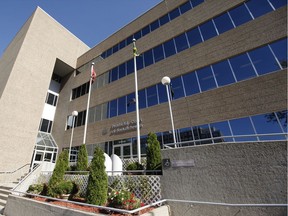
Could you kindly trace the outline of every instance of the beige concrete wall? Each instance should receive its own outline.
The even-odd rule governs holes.
[[[283,204],[287,203],[287,142],[281,142],[243,143],[208,145],[174,149],[172,150],[161,150],[162,158],[169,159],[172,161],[181,161],[194,160],[194,166],[190,167],[185,167],[169,168],[163,169],[163,174],[161,181],[162,194],[164,199],[186,200],[207,202],[249,204]],[[245,207],[236,207],[218,206],[183,203],[169,202],[173,216],[184,216],[182,215],[196,216],[200,215],[211,216],[219,215],[224,216],[229,216],[233,215],[242,216],[266,216],[287,215],[287,207],[278,208],[274,207],[267,208]]]
[[[0,171],[12,171],[25,164],[30,163],[41,117],[47,92],[57,57],[58,58],[75,69],[76,64],[76,60],[79,55],[88,50],[87,46],[58,23],[41,9],[37,8],[34,14],[29,21],[17,35],[5,52],[1,65],[9,64],[9,59],[13,59],[14,63],[13,67],[2,67],[5,74],[11,74],[5,83],[5,87],[0,102],[0,140],[1,146]]]

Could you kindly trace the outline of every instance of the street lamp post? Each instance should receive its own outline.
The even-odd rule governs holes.
[[[71,149],[73,137],[74,129],[75,119],[78,115],[78,112],[77,111],[73,111],[72,114],[72,126],[71,137],[70,141],[69,152],[68,161],[70,162]]]
[[[177,147],[176,144],[176,139],[174,125],[172,110],[171,105],[171,97],[169,91],[169,85],[171,81],[171,80],[168,76],[164,76],[166,77],[163,77],[161,81],[163,85],[167,86],[166,87],[166,89],[168,100],[169,108],[171,121],[172,127],[173,140],[174,140],[175,147]]]

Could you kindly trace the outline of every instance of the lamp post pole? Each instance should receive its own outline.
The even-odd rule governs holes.
[[[78,112],[77,111],[73,111],[72,114],[72,126],[71,137],[70,141],[69,152],[68,161],[70,162],[71,149],[73,137],[74,129],[75,119],[78,115]]]
[[[164,86],[165,84],[168,100],[169,107],[171,122],[172,128],[173,140],[175,145],[175,149],[177,147],[176,143],[176,139],[174,125],[172,110],[171,105],[171,97],[169,91],[169,85],[171,81],[171,80],[168,76],[164,76],[166,77],[163,77],[161,81]]]

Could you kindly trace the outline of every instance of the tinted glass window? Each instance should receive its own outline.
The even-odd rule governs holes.
[[[126,40],[126,45],[128,45],[132,43],[133,41],[133,35],[129,36]]]
[[[215,88],[216,86],[215,80],[210,67],[207,67],[197,70],[197,74],[200,85],[201,90],[202,92],[211,89]]]
[[[197,138],[198,139],[207,139],[211,138],[211,135],[210,130],[208,125],[203,125],[195,127],[193,129],[194,136],[196,141]],[[204,140],[206,141],[201,141],[201,144],[207,144],[212,142],[212,140]],[[197,142],[196,144],[198,144]]]
[[[149,33],[150,33],[150,25],[145,26],[142,30],[142,37]]]
[[[186,33],[187,35],[187,36],[190,46],[191,47],[197,44],[202,42],[202,40],[198,27],[195,28],[191,30]]]
[[[185,87],[186,96],[188,96],[194,94],[199,93],[200,89],[199,91],[199,86],[197,81],[196,74],[195,72],[191,72],[191,73],[184,75],[183,74],[184,89]]]
[[[120,42],[119,47],[121,49],[125,47],[126,45],[126,41],[124,40]]]
[[[141,30],[139,31],[134,34],[134,37],[137,41],[137,39],[141,38]]]
[[[113,48],[113,53],[117,52],[119,49],[119,47],[117,43]]]
[[[101,55],[102,58],[105,59],[107,54],[107,52],[105,50]]]
[[[106,53],[106,57],[109,57],[112,53],[112,48],[111,48],[107,50]]]
[[[164,43],[163,46],[164,44],[164,49],[166,58],[170,56],[175,54],[176,52],[174,43],[173,39],[171,40],[170,40]]]
[[[108,113],[109,115],[108,110],[108,103],[104,103],[103,105],[102,103],[102,114],[101,119],[105,119],[108,118]]]
[[[255,134],[255,133],[252,126],[250,119],[247,117],[244,118],[231,120],[229,121],[232,129],[233,135],[251,135]],[[256,139],[256,137],[235,137],[235,141],[255,141]]]
[[[287,110],[282,111],[276,112],[276,114],[281,124],[285,134],[286,132],[287,134]]]
[[[57,97],[53,95],[54,94],[48,93],[47,100],[47,102],[45,103],[52,105],[54,105],[54,97]]]
[[[255,18],[256,18],[262,15],[268,13],[266,12],[272,11],[272,7],[270,5],[267,1],[268,0],[248,0],[246,3],[250,11],[254,17]]]
[[[230,84],[235,82],[234,75],[233,77],[232,71],[227,60],[220,62],[212,65],[212,66],[214,73],[215,77],[217,81],[218,86],[222,86]]]
[[[126,113],[127,102],[126,101],[126,96],[124,96],[118,99],[118,115],[121,115]]]
[[[111,80],[112,82],[116,80],[118,80],[118,67],[116,67],[112,69],[111,72],[112,77]]]
[[[175,99],[179,98],[184,97],[184,91],[181,77],[178,77],[171,80],[171,82],[170,89],[171,87],[171,91],[172,97],[174,93],[174,95],[173,99]]]
[[[160,23],[161,26],[167,23],[168,21],[169,23],[169,15],[167,14],[163,16],[159,19]]]
[[[204,2],[204,0],[191,0],[192,6],[195,7],[200,4]]]
[[[237,7],[234,9],[229,11],[229,15],[230,14],[233,21],[236,27],[237,26],[238,26],[251,20],[252,20],[252,18],[245,5],[240,5],[242,6]]]
[[[139,55],[141,56],[136,57],[137,69],[137,70],[141,70],[144,66],[143,57],[143,55]],[[133,70],[134,72],[134,69]]]
[[[115,117],[113,116],[117,116],[117,99],[116,99],[112,101],[110,101],[109,106],[109,114],[110,118]]]
[[[181,14],[185,13],[186,12],[192,8],[191,3],[190,5],[190,1],[187,1],[186,3],[180,6],[180,10]]]
[[[135,60],[131,59],[130,60],[125,63],[127,63],[126,68],[127,66],[127,75],[134,72],[134,61]]]
[[[127,95],[127,113],[132,112],[136,110],[136,102],[135,93],[130,93],[132,94]],[[139,97],[138,100],[139,102]]]
[[[199,26],[202,36],[204,41],[209,39],[217,35],[217,34],[216,30],[212,21],[211,20]]]
[[[42,118],[42,122],[41,126],[40,131],[47,132],[48,130],[49,120],[43,119]]]
[[[158,104],[157,93],[156,86],[152,86],[146,89],[147,96],[147,99],[148,107]]]
[[[163,59],[164,59],[164,53],[162,44],[154,48],[153,49],[155,63]]]
[[[188,140],[193,140],[193,138],[192,131],[190,127],[185,128],[179,129],[180,136],[181,142],[190,141]]]
[[[160,84],[159,82],[158,87],[159,103],[163,103],[168,101],[167,99],[167,95],[166,86],[164,86],[161,82]]]
[[[265,74],[269,72],[275,71],[280,69],[280,68],[276,60],[270,50],[268,46],[264,46],[266,47],[259,48],[255,50],[248,53],[259,75]]]
[[[285,5],[287,5],[287,0],[268,0],[271,2],[275,9],[276,9]]]
[[[139,96],[138,100],[139,98],[139,109],[145,108],[147,107],[146,100],[146,93],[145,89],[138,91],[138,96],[139,94],[138,98]]]
[[[152,31],[158,28],[159,26],[159,20],[158,20],[154,21],[154,22],[150,24],[150,30]]]
[[[100,105],[99,105],[94,108],[96,108],[95,111],[95,121],[100,121],[101,119],[102,106]],[[90,113],[89,114],[90,116]]]
[[[255,72],[248,57],[246,53],[241,55],[240,55],[230,59],[230,62],[237,80],[238,81],[239,81],[250,78],[256,76]]]
[[[172,20],[179,16],[180,14],[179,8],[177,8],[175,9],[169,13],[170,19],[171,20]]]
[[[122,63],[124,64],[119,65],[119,79],[125,76],[126,76],[126,63]]]
[[[181,51],[186,49],[189,48],[186,36],[185,34],[182,34],[178,36],[175,39],[175,41],[177,52],[181,52]]]
[[[226,136],[230,136],[232,135],[227,121],[222,121],[224,122],[219,122],[210,124],[211,131],[212,135],[214,138],[218,137],[222,137],[218,139],[214,139],[215,144],[216,143],[221,142],[231,142],[234,140],[230,137],[224,137]]]
[[[215,24],[219,34],[220,34],[229,30],[233,28],[234,28],[233,24],[228,14],[229,13],[224,13],[226,14],[223,14],[215,18],[214,17],[214,22]]]
[[[145,52],[144,55],[144,59],[145,67],[146,67],[154,63],[153,60],[153,55],[152,50],[149,50]]]
[[[282,67],[283,68],[287,68],[287,38],[284,39],[279,41],[278,41],[272,44],[270,44],[270,46],[272,49],[279,62]]]

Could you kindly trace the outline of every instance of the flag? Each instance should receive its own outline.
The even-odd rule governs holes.
[[[133,43],[133,55],[137,57],[138,56],[139,56],[135,43]]]
[[[92,63],[91,68],[91,74],[92,84],[96,79],[96,73],[94,69],[94,63]]]

